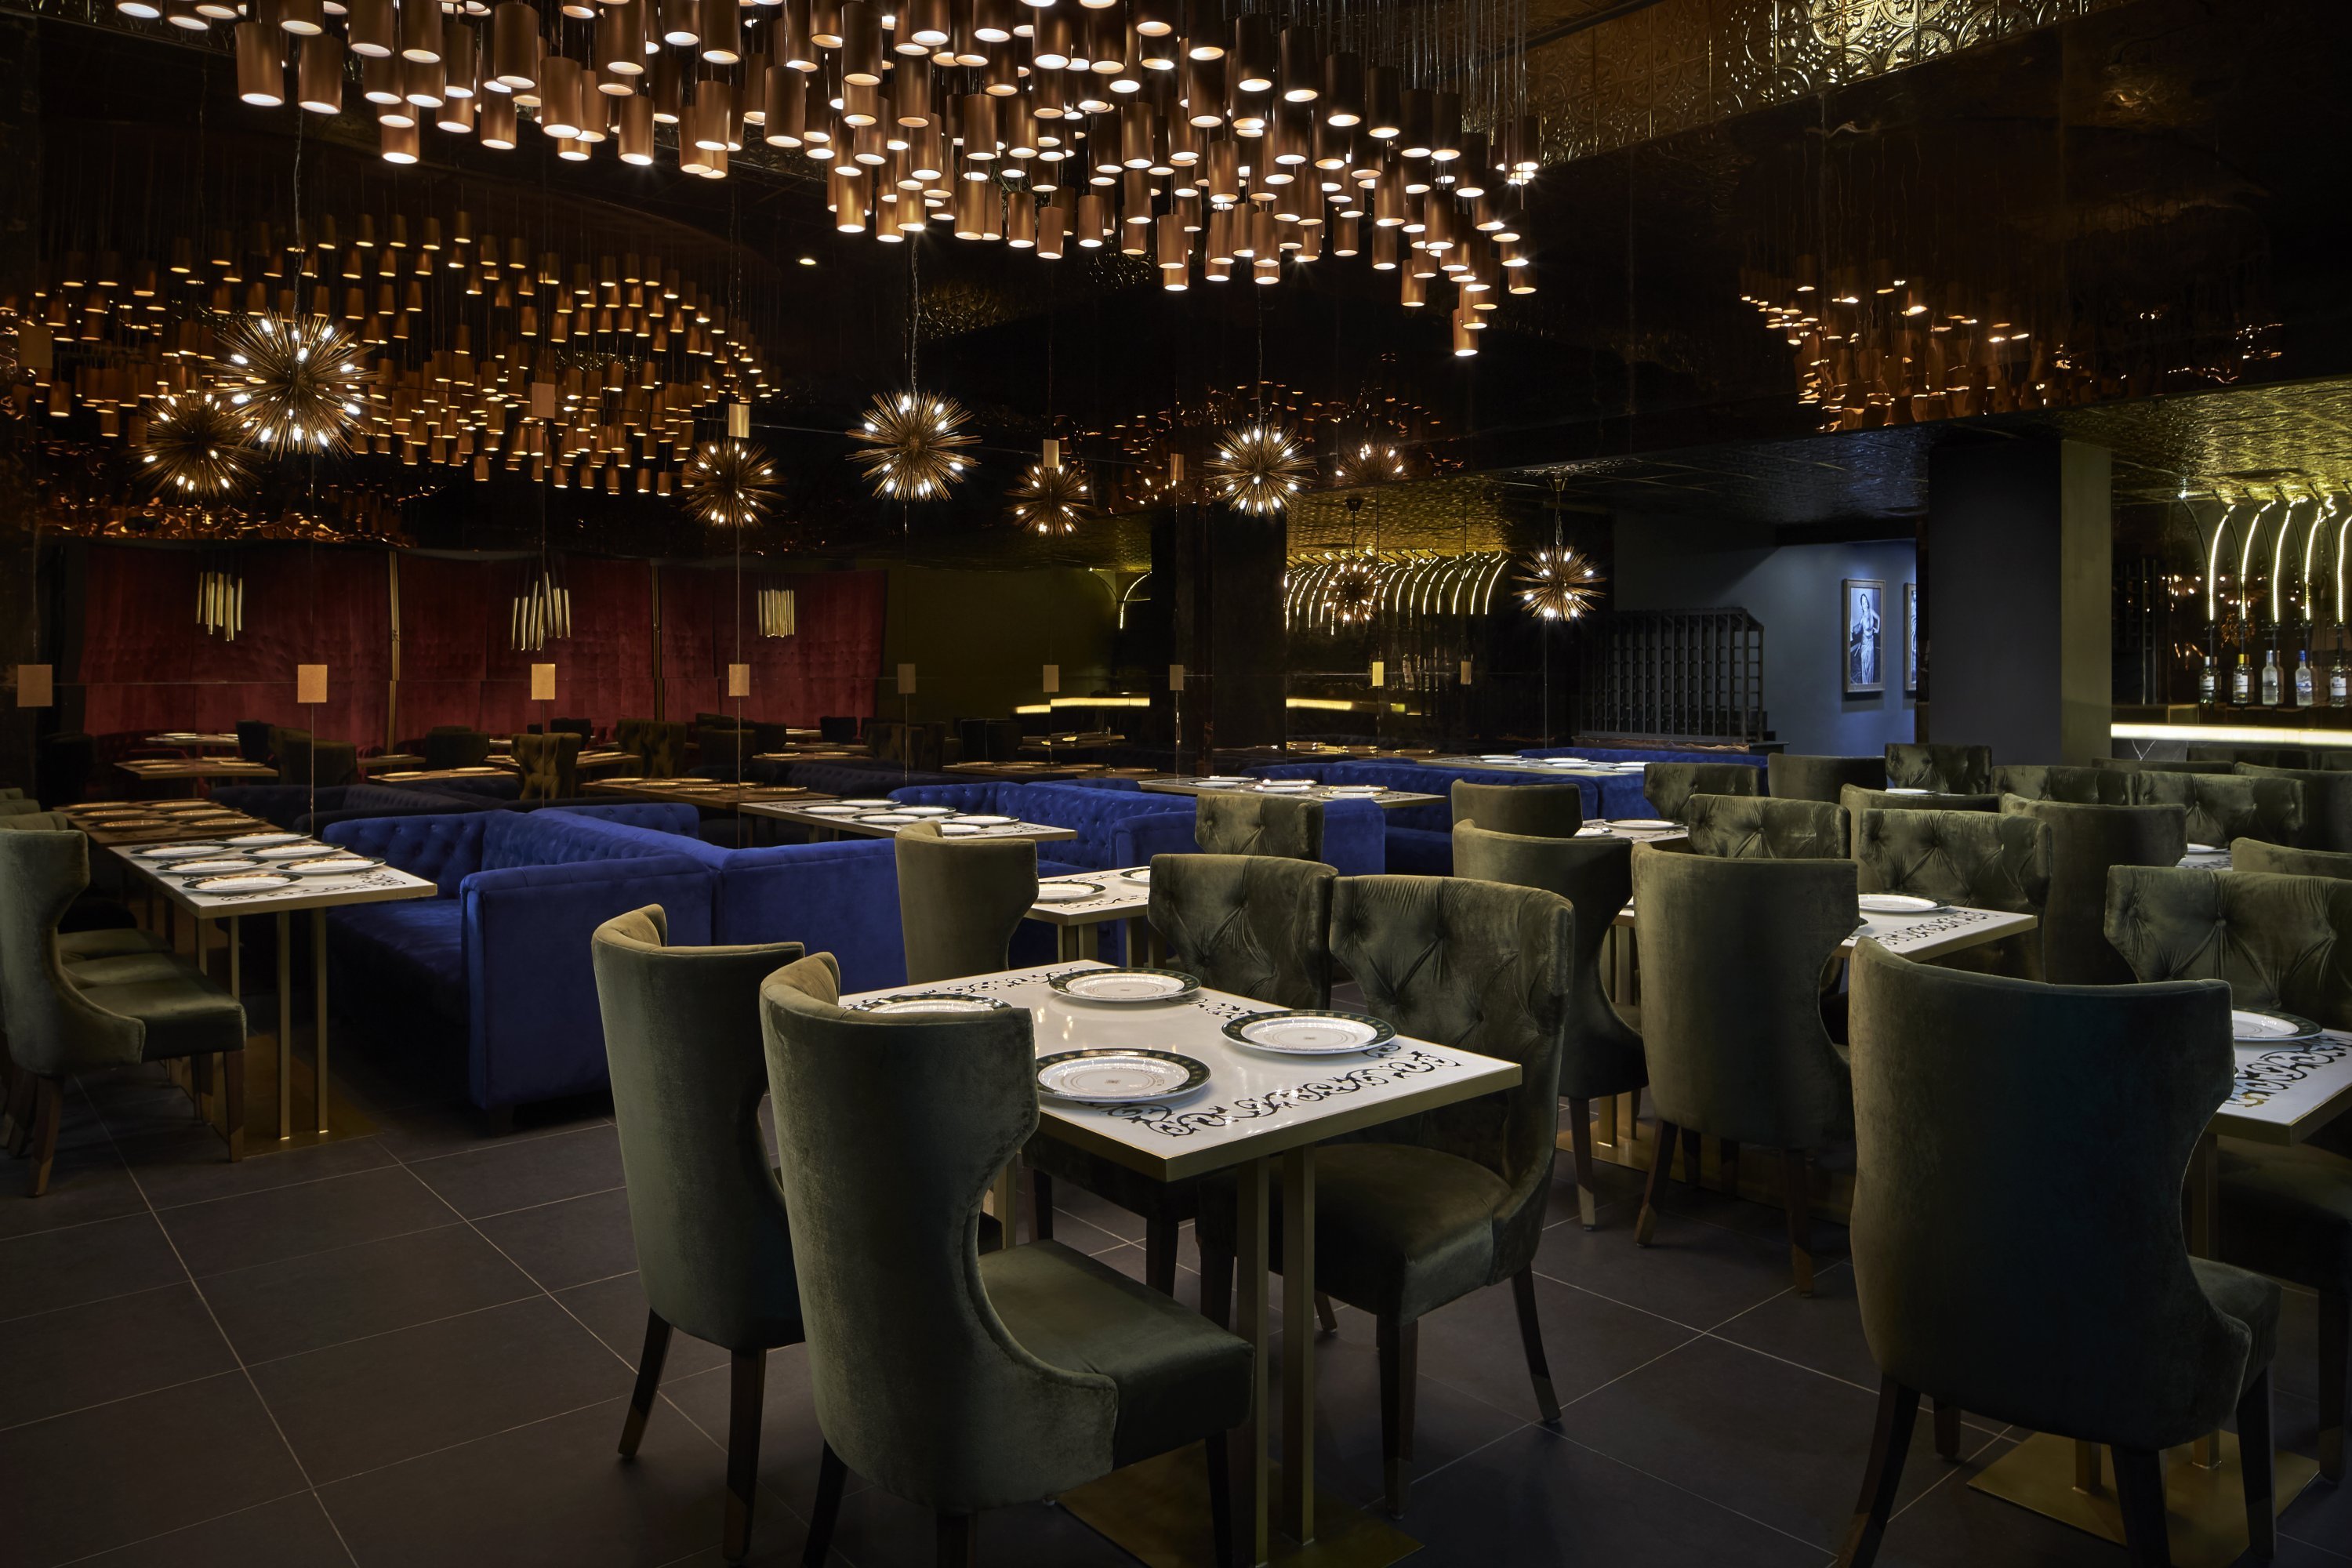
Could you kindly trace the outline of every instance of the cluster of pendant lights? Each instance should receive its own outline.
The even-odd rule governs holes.
[[[362,96],[377,110],[385,159],[415,163],[425,122],[497,148],[515,146],[527,111],[563,158],[585,161],[608,142],[625,163],[652,163],[661,127],[673,127],[679,168],[716,179],[753,139],[822,163],[837,227],[891,244],[940,225],[961,238],[996,240],[1055,259],[1073,248],[1112,250],[1155,260],[1170,290],[1237,277],[1276,282],[1284,259],[1369,254],[1372,268],[1398,272],[1402,304],[1424,307],[1434,279],[1457,285],[1455,351],[1466,354],[1501,292],[1532,292],[1516,191],[1538,172],[1539,129],[1532,116],[1495,114],[1483,130],[1465,125],[1464,72],[1448,86],[1411,82],[1403,67],[1321,47],[1313,26],[1261,12],[1227,18],[1218,0],[562,0],[551,17],[521,0],[446,13],[440,0],[173,1],[167,20],[236,15],[239,94],[257,106],[286,102],[289,38],[299,39],[294,99],[307,110],[340,112],[352,55]],[[132,15],[158,15],[158,0],[116,0]]]

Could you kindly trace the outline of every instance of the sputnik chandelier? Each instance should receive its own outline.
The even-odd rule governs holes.
[[[763,448],[747,440],[731,437],[705,444],[686,469],[682,492],[688,507],[701,521],[715,527],[747,529],[762,521],[773,505],[777,489],[772,464]]]
[[[235,322],[226,333],[217,390],[245,424],[253,445],[272,456],[339,455],[348,448],[350,433],[361,416],[366,374],[352,338],[333,324],[315,318],[279,318],[264,314]]]
[[[1556,542],[1552,547],[1537,551],[1521,562],[1515,591],[1522,605],[1539,619],[1549,621],[1574,621],[1581,618],[1599,600],[1603,579],[1590,557],[1574,548]]]
[[[1287,510],[1291,500],[1313,471],[1312,461],[1285,427],[1262,421],[1225,432],[1207,467],[1219,497],[1244,512],[1262,516],[1279,515]]]
[[[1058,440],[1045,440],[1040,462],[1030,467],[1011,492],[1013,520],[1034,532],[1045,535],[1066,535],[1075,532],[1092,512],[1086,472],[1082,465],[1064,465]]]
[[[969,464],[959,453],[978,438],[961,429],[968,416],[957,400],[933,394],[908,391],[877,395],[859,427],[847,433],[859,446],[848,458],[862,466],[877,496],[885,500],[924,500],[946,498]]]
[[[625,163],[652,164],[658,137],[673,142],[681,172],[718,179],[753,140],[819,164],[837,227],[891,244],[937,227],[1054,258],[1104,247],[1155,260],[1169,289],[1243,277],[1276,282],[1284,260],[1363,255],[1398,276],[1402,304],[1424,306],[1432,280],[1455,282],[1455,352],[1475,353],[1474,330],[1499,288],[1531,292],[1516,190],[1538,172],[1541,128],[1527,110],[1525,0],[1470,0],[1444,6],[1339,5],[1295,0],[1228,16],[1225,0],[795,0],[751,6],[694,0],[507,0],[449,16],[438,0],[279,0],[275,24],[260,16],[235,23],[238,96],[258,108],[285,104],[291,48],[294,100],[312,113],[341,112],[353,56],[361,92],[379,117],[382,156],[397,164],[420,160],[423,125],[510,150],[532,121],[565,161],[589,161],[608,142]],[[198,25],[225,7],[173,4],[171,19]],[[156,15],[154,0],[115,0],[132,16]]]
[[[141,452],[141,477],[159,493],[190,499],[219,497],[236,489],[250,476],[252,466],[246,424],[224,398],[205,391],[188,391],[159,402]]]

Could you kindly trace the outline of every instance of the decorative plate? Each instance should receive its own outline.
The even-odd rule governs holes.
[[[2233,1009],[2231,1015],[2233,1042],[2240,1044],[2279,1044],[2312,1038],[2321,1033],[2321,1026],[2313,1021],[2293,1015],[2272,1010]]]
[[[449,770],[452,773],[476,775],[493,774],[505,771],[493,765],[483,764],[462,766]]]
[[[1859,896],[1859,910],[1865,914],[1922,915],[1936,912],[1947,907],[1938,900],[1922,897],[1885,893],[1866,893]]]
[[[1007,826],[1015,825],[1018,819],[1012,816],[992,814],[961,814],[949,819],[956,823],[976,827],[992,826]]]
[[[337,855],[318,858],[289,861],[278,864],[274,869],[307,879],[311,878],[358,872],[385,864],[382,858],[343,855]]]
[[[1043,904],[1055,904],[1081,902],[1101,896],[1103,889],[1101,884],[1091,881],[1049,881],[1039,883],[1036,902]]]
[[[2221,854],[2224,852],[2216,846],[2194,843],[2188,843],[2186,847],[2186,853],[2190,856]]]
[[[849,807],[872,810],[885,810],[896,807],[897,802],[885,798],[857,797],[845,797],[837,804]]]
[[[279,861],[316,857],[330,852],[328,847],[314,841],[299,841],[262,848],[253,852],[257,858],[268,861]],[[229,843],[235,844],[242,841],[232,838]]]
[[[950,806],[931,805],[907,805],[899,808],[904,814],[919,817],[949,817],[957,815],[955,808]]]
[[[138,858],[167,861],[221,856],[227,847],[220,842],[158,846],[135,850],[131,852]]]
[[[179,861],[166,868],[171,875],[183,877],[206,877],[242,871],[265,869],[258,862],[235,857],[214,857],[205,858]]]
[[[1119,875],[1127,879],[1148,886],[1151,877],[1151,870],[1150,867],[1142,867],[1122,870]]]
[[[1517,763],[1523,760],[1515,754],[1482,754],[1475,759],[1482,763]]]
[[[1620,818],[1612,820],[1610,824],[1613,827],[1629,831],[1658,831],[1672,830],[1681,826],[1666,819],[1648,818]]]
[[[1317,786],[1312,780],[1267,780],[1260,782],[1257,787],[1262,791],[1272,793],[1305,793],[1312,790]]]
[[[271,871],[249,871],[196,879],[186,884],[186,890],[215,896],[267,890],[291,885],[295,879]]]
[[[850,816],[857,815],[864,808],[855,805],[837,803],[813,805],[803,808],[807,814],[824,816]]]
[[[1374,784],[1344,784],[1328,786],[1328,793],[1334,797],[1353,798],[1372,798],[1383,793],[1384,786]]]
[[[1036,1079],[1041,1092],[1077,1103],[1108,1105],[1167,1099],[1190,1092],[1209,1080],[1209,1068],[1199,1060],[1173,1053],[1155,1050],[1095,1048],[1059,1053],[1039,1059]]]
[[[1222,1031],[1227,1038],[1262,1049],[1289,1055],[1327,1055],[1349,1053],[1371,1048],[1394,1038],[1394,1030],[1377,1017],[1325,1010],[1290,1010],[1254,1015],[1232,1020]]]
[[[891,811],[877,811],[862,814],[855,819],[859,825],[891,826],[908,826],[924,821],[924,817],[902,812]]]
[[[1583,825],[1576,832],[1575,837],[1611,837],[1610,829],[1606,825],[1598,823]]]
[[[982,836],[989,831],[984,827],[954,821],[948,821],[939,824],[942,837],[960,837]]]
[[[413,779],[422,775],[422,770],[397,770],[382,773],[376,775],[378,779],[385,781],[396,781]]]
[[[299,842],[302,835],[283,831],[254,833],[239,836],[226,841],[232,846],[246,848],[254,848]]]
[[[1888,786],[1885,792],[1888,794],[1908,795],[1918,795],[1935,793],[1924,787],[1913,786]]]
[[[849,1005],[845,1010],[876,1015],[946,1014],[967,1015],[1005,1011],[1008,1005],[995,998],[952,992],[912,993],[876,998]]]
[[[1176,971],[1139,967],[1089,969],[1056,976],[1048,981],[1051,990],[1077,1000],[1120,1005],[1145,1005],[1181,1001],[1192,995],[1201,984],[1196,977]]]
[[[1203,777],[1192,781],[1197,788],[1225,789],[1243,787],[1254,782],[1246,778],[1219,777]]]

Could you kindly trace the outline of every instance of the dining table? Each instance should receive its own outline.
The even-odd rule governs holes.
[[[175,747],[192,751],[236,751],[240,745],[238,735],[229,731],[180,731],[154,732],[146,737],[146,744],[163,747]]]
[[[1145,951],[1150,940],[1148,921],[1150,867],[1137,867],[1097,871],[1089,870],[1039,879],[1037,897],[1024,918],[1055,929],[1058,957],[1064,961],[1096,958],[1102,926],[1126,921],[1129,959]]]
[[[656,778],[625,775],[584,781],[581,788],[588,794],[626,799],[691,805],[720,814],[734,814],[764,805],[820,801],[831,798],[799,786],[698,778],[690,776]]]
[[[278,775],[275,769],[264,763],[249,762],[238,757],[196,757],[131,759],[118,761],[114,765],[120,771],[143,781],[185,782],[193,794],[200,794],[207,784],[216,779],[236,779],[253,781],[275,781]]]
[[[803,827],[815,838],[895,837],[901,829],[925,822],[940,823],[944,836],[956,838],[1022,838],[1043,842],[1070,840],[1079,837],[1075,829],[1051,825],[1024,822],[993,814],[962,814],[945,807],[904,805],[880,796],[842,799],[803,792],[801,800],[746,804],[741,809],[747,815]]]
[[[1265,782],[1239,775],[1211,775],[1198,776],[1151,774],[1136,779],[1139,790],[1196,797],[1205,795],[1252,795],[1326,801],[1364,798],[1387,810],[1442,803],[1447,798],[1444,794],[1311,783],[1305,788],[1272,788]]]
[[[982,998],[1031,1012],[1041,1070],[1067,1053],[1152,1051],[1181,1058],[1192,1069],[1192,1085],[1173,1095],[1097,1105],[1040,1094],[1038,1131],[1163,1184],[1230,1172],[1238,1206],[1234,1331],[1254,1345],[1252,1419],[1240,1450],[1247,1562],[1390,1563],[1418,1549],[1417,1542],[1316,1489],[1314,1354],[1281,1356],[1281,1468],[1275,1468],[1274,1321],[1271,1310],[1270,1200],[1278,1173],[1281,1193],[1282,1338],[1287,1346],[1310,1346],[1318,1333],[1315,1300],[1316,1148],[1350,1132],[1516,1087],[1519,1065],[1400,1034],[1344,1053],[1290,1054],[1250,1044],[1237,1037],[1250,1017],[1286,1010],[1199,985],[1160,1000],[1119,1003],[1085,997],[1087,974],[1126,975],[1100,963],[1073,962],[844,996],[845,1007],[920,994]],[[1168,1561],[1151,1521],[1161,1510],[1139,1500],[1199,1483],[1180,1455],[1138,1465],[1061,1497],[1059,1504],[1116,1542],[1129,1531],[1150,1535],[1151,1561]],[[1016,1228],[1015,1175],[1010,1169],[997,1182],[992,1197],[1008,1243]],[[1346,1536],[1345,1559],[1328,1556],[1329,1538]]]

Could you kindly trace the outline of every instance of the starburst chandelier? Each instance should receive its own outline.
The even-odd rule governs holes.
[[[355,339],[320,318],[281,319],[265,314],[236,322],[226,332],[225,368],[215,389],[244,422],[251,443],[274,456],[341,454],[346,447],[353,426],[362,414],[366,374]]]
[[[1041,461],[1031,466],[1010,493],[1014,503],[1010,510],[1014,520],[1041,535],[1066,535],[1072,533],[1092,514],[1087,482],[1083,466],[1065,466],[1060,459],[1059,441],[1047,440]]]
[[[163,401],[150,426],[142,452],[141,475],[155,490],[191,498],[224,495],[238,487],[251,473],[251,454],[246,444],[246,426],[226,402],[206,392],[190,391]]]
[[[744,529],[761,522],[773,506],[777,489],[772,464],[762,448],[747,440],[732,437],[703,444],[683,475],[682,495],[689,510],[703,522],[715,527]]]
[[[1322,585],[1320,611],[1336,626],[1367,625],[1376,613],[1382,578],[1377,563],[1370,560],[1349,560],[1335,567]]]
[[[1377,486],[1401,481],[1409,476],[1409,465],[1402,450],[1391,443],[1366,440],[1341,449],[1333,473],[1338,487],[1347,489]]]
[[[1312,463],[1288,431],[1280,426],[1262,422],[1225,432],[1208,465],[1220,497],[1243,510],[1258,515],[1277,515],[1286,510],[1291,499],[1312,470]]]
[[[909,391],[877,396],[859,428],[848,433],[862,447],[848,456],[861,465],[880,498],[904,500],[944,499],[970,464],[957,453],[978,438],[961,430],[967,414],[953,398]]]
[[[1521,562],[1515,590],[1523,606],[1541,620],[1579,620],[1598,601],[1601,584],[1605,581],[1588,555],[1571,546],[1559,545],[1538,551]]]

